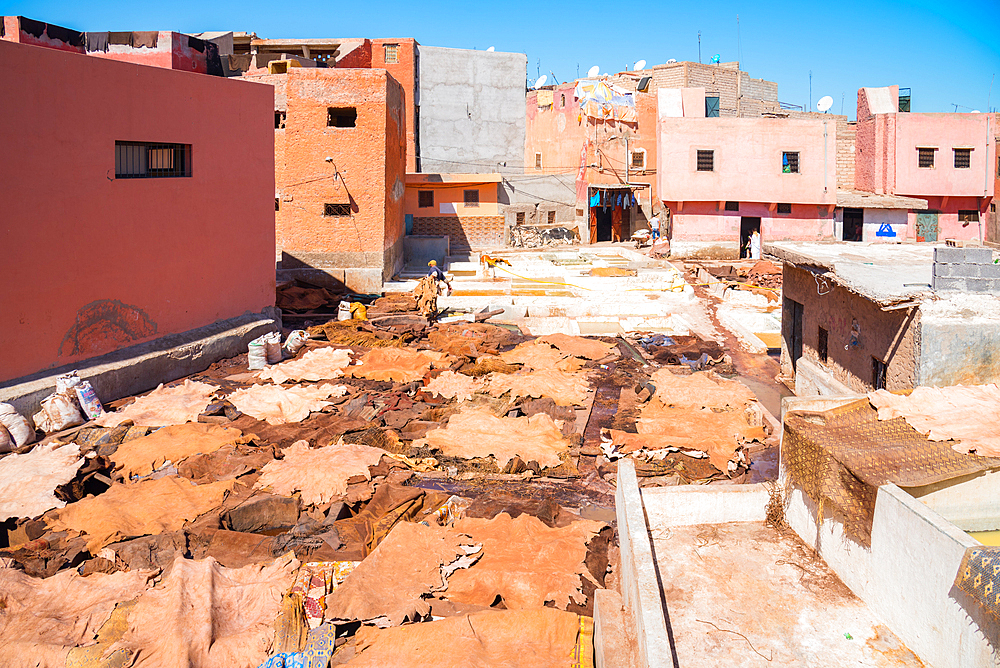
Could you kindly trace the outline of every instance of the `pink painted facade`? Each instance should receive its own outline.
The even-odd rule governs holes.
[[[664,117],[659,119],[657,176],[659,197],[672,214],[672,238],[678,240],[703,241],[740,241],[742,218],[760,218],[760,230],[763,241],[829,239],[833,236],[836,201],[836,135],[834,122],[819,119],[711,118]],[[782,169],[785,152],[798,155],[798,173],[787,173]],[[699,152],[711,152],[711,169],[699,169]],[[727,212],[726,202],[739,209]]]
[[[996,118],[994,114],[952,113],[905,113],[897,111],[898,87],[883,89],[861,88],[858,94],[856,149],[855,156],[855,187],[860,190],[881,194],[914,197],[928,200],[928,212],[910,212],[907,236],[912,239],[982,239],[985,219],[995,192],[994,170],[996,163]],[[921,165],[920,152],[934,155],[930,164]],[[968,167],[964,166],[964,154],[968,154]],[[978,220],[971,220],[973,211],[978,214]]]
[[[116,62],[0,40],[0,90],[5,91],[4,122],[0,127],[0,182],[3,186],[0,246],[7,250],[0,274],[4,288],[0,300],[0,382],[81,361],[131,345],[183,332],[243,314],[260,312],[274,303],[274,177],[273,90],[270,86]],[[175,143],[189,146],[190,176],[170,178],[117,178],[116,145],[118,141]]]

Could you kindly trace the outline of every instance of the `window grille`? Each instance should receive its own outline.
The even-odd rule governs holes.
[[[338,204],[326,203],[324,206],[324,216],[329,217],[341,217],[350,216],[350,204]]]
[[[697,150],[697,171],[714,171],[714,151],[710,150]]]
[[[777,213],[782,214],[791,214],[791,203],[777,203]]]
[[[517,212],[516,215],[516,225],[520,225],[524,224],[525,220],[525,213],[523,212]]]
[[[418,208],[426,208],[434,206],[434,192],[430,190],[418,191]]]
[[[918,167],[923,168],[933,168],[935,161],[935,149],[931,148],[918,148]]]
[[[960,210],[958,213],[958,219],[960,223],[966,224],[979,222],[979,211],[975,210]]]
[[[724,210],[728,211],[732,211],[739,212],[739,202],[733,201],[726,201],[725,204]]]
[[[556,212],[554,211],[548,211],[547,216],[548,224],[555,224],[556,220]]]
[[[384,44],[384,62],[387,64],[395,64],[399,62],[398,57],[398,44]]]
[[[535,156],[535,169],[542,170],[542,153],[536,151]]]
[[[184,144],[129,142],[115,141],[115,166],[116,178],[156,178],[191,177],[191,145]]]
[[[479,190],[464,190],[464,205],[468,208],[478,208],[480,203],[479,196]]]
[[[645,165],[645,151],[633,151],[631,154],[631,164],[632,168],[637,169],[644,169]]]
[[[782,157],[782,173],[799,173],[799,152],[783,152]]]
[[[954,167],[960,169],[966,169],[971,167],[971,159],[972,149],[964,148],[956,148],[954,151]]]

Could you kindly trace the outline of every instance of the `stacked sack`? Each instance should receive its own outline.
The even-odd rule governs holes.
[[[56,391],[41,402],[41,410],[33,416],[36,427],[48,434],[66,429],[96,418],[103,414],[103,407],[90,383],[79,378],[77,371],[58,377],[56,383]]]

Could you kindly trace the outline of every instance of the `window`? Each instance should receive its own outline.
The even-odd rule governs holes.
[[[641,170],[645,169],[645,150],[639,150],[637,151],[631,151],[631,168]]]
[[[818,327],[818,336],[817,351],[820,362],[826,363],[828,359],[828,330],[822,327]]]
[[[782,152],[782,173],[799,173],[799,152]]]
[[[523,212],[517,212],[516,215],[516,225],[520,225],[524,224],[525,220],[525,213]]]
[[[718,118],[720,115],[720,100],[719,96],[715,95],[713,96],[705,96],[705,117]]]
[[[191,177],[191,145],[180,144],[129,142],[115,141],[115,166],[116,178],[154,178]]]
[[[872,359],[872,383],[873,389],[877,390],[886,388],[887,372],[887,365],[882,361],[874,357]]]
[[[398,57],[398,44],[384,44],[384,62],[387,64],[395,64],[399,62]]]
[[[324,216],[333,217],[337,217],[350,216],[350,204],[336,204],[326,203],[324,206]]]
[[[724,210],[729,211],[734,211],[739,212],[739,202],[733,201],[726,201],[725,203]]]
[[[898,112],[911,112],[911,88],[899,88],[898,107]]]
[[[434,206],[434,192],[430,190],[422,190],[418,192],[418,208],[428,208]]]
[[[277,197],[276,196],[274,201],[275,203],[275,210],[276,212],[279,211],[279,198]]]
[[[344,128],[351,127],[356,127],[357,113],[357,109],[352,107],[340,108],[336,108],[332,107],[328,109],[327,126]]]
[[[971,167],[971,159],[972,149],[968,148],[954,148],[954,168],[959,169],[966,169]]]
[[[556,220],[556,212],[554,211],[548,211],[547,216],[547,221],[549,225],[555,224]]]
[[[287,112],[283,110],[277,110],[274,112],[275,118],[275,129],[284,129],[286,125]]]
[[[976,210],[960,210],[958,213],[958,221],[963,224],[963,226],[973,223],[979,223],[979,212]]]
[[[535,169],[540,170],[542,169],[542,153],[536,151],[535,156]]]
[[[791,214],[791,203],[777,203],[777,214]]]
[[[714,151],[710,150],[697,150],[697,163],[696,167],[697,171],[707,171],[709,172],[714,171]]]
[[[918,168],[934,168],[935,148],[918,148]]]
[[[565,108],[566,104],[566,98],[565,94],[561,94],[561,108]]]
[[[468,208],[479,208],[479,189],[474,190],[464,190],[464,205]]]

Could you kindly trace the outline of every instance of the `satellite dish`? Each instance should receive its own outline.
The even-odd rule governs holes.
[[[676,64],[677,62],[677,60],[672,58],[667,61],[667,64]]]
[[[591,67],[588,72],[588,77],[595,77],[599,75],[600,71],[600,70],[599,66],[595,65],[595,66]]]
[[[487,50],[487,52],[493,52],[495,51],[495,47],[494,46],[490,46]]]
[[[713,64],[718,64],[721,62],[721,58],[720,54],[715,54],[712,58],[710,62]]]
[[[645,68],[646,64],[646,60],[640,60],[635,63],[633,67],[633,71],[642,70]]]
[[[970,113],[976,114],[981,113],[980,110],[972,110]]]
[[[819,99],[816,106],[819,112],[825,112],[829,110],[832,106],[834,101],[831,96],[827,95]]]
[[[542,86],[546,83],[547,79],[547,75],[541,75],[536,81],[533,87],[534,88],[536,89]]]

